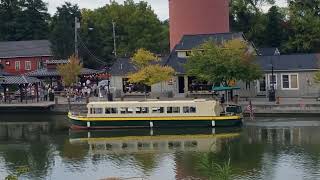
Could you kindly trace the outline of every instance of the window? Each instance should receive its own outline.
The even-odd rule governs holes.
[[[164,107],[152,107],[152,113],[164,113]]]
[[[106,108],[105,110],[105,114],[117,114],[118,112],[117,108]]]
[[[133,114],[133,108],[123,107],[120,108],[120,113],[123,114]]]
[[[184,106],[183,109],[183,113],[196,113],[196,107],[194,107]]]
[[[15,70],[18,71],[20,70],[20,61],[16,61],[15,64]]]
[[[90,114],[102,114],[103,113],[103,109],[101,108],[90,108]]]
[[[282,74],[282,89],[299,89],[298,82],[298,74]]]
[[[167,107],[167,113],[180,113],[180,107]]]
[[[149,108],[147,107],[137,107],[136,110],[136,114],[144,114],[149,113]]]
[[[31,61],[25,61],[25,70],[31,70]]]
[[[193,51],[186,51],[186,55],[187,57],[191,56],[192,52]]]

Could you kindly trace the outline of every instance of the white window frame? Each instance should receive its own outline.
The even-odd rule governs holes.
[[[299,90],[299,74],[297,73],[284,73],[282,74],[281,75],[281,89],[284,90]],[[291,85],[291,77],[292,75],[296,75],[297,77],[297,88],[292,88]],[[289,87],[290,88],[284,88],[283,85],[283,77],[284,75],[288,75]]]
[[[21,62],[19,61],[15,61],[15,70],[18,71],[21,69]],[[17,67],[18,67],[18,68],[17,69]]]
[[[25,61],[25,70],[31,70],[32,69],[32,64],[31,61]],[[30,66],[29,67],[27,66],[27,64],[30,64]],[[28,67],[28,68],[27,68]]]

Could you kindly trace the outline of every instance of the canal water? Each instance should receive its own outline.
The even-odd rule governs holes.
[[[26,179],[35,180],[39,179],[58,180],[95,180],[111,178],[161,180],[195,180],[218,179],[223,175],[239,180],[263,179],[270,180],[281,180],[285,179],[296,180],[309,180],[320,179],[320,125],[316,118],[312,119],[300,118],[293,119],[281,118],[261,118],[258,123],[249,123],[246,127],[236,128],[158,129],[148,129],[105,131],[68,131],[66,117],[61,115],[10,115],[0,114],[0,179]]]

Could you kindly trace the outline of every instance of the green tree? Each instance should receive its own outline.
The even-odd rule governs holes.
[[[20,16],[18,19],[18,27],[16,37],[17,40],[34,40],[47,39],[48,37],[49,25],[48,23],[50,19],[50,16],[47,11],[47,5],[41,0],[25,0],[21,2],[22,11]]]
[[[319,52],[320,48],[320,0],[311,1],[291,0],[289,3],[289,11],[290,19],[289,21],[291,29],[289,37],[289,41],[286,44],[286,51],[289,52],[299,53],[314,52]]]
[[[276,6],[272,6],[269,10],[267,14],[266,13],[267,21],[265,35],[265,45],[271,47],[281,47],[288,37],[287,36],[287,30],[285,26],[285,18],[284,14],[281,13],[279,8]]]
[[[131,57],[137,49],[141,47],[142,48],[148,49],[158,54],[168,54],[169,50],[169,27],[167,21],[161,22],[148,3],[143,1],[136,3],[132,0],[126,0],[122,5],[114,1],[110,4],[92,11],[93,10],[82,10],[82,19],[81,38],[84,43],[81,48],[81,54],[84,58],[85,65],[92,65],[92,63],[97,63],[93,55],[110,64],[112,61],[114,47],[113,46],[113,22],[115,23],[117,55],[120,56]],[[92,52],[88,53],[88,48]]]
[[[47,12],[47,8],[45,3],[41,0],[0,0],[0,41],[8,41],[29,40],[46,39],[48,36],[48,24],[50,17]]]
[[[201,45],[193,50],[191,56],[187,59],[186,68],[188,75],[197,77],[198,79],[203,80],[214,83],[221,83],[227,85],[229,82],[237,80],[246,82],[255,80],[260,78],[261,72],[256,63],[255,65],[255,54],[250,50],[249,45],[245,42],[238,39],[234,39],[226,42],[219,46],[214,41],[209,41]]]
[[[66,87],[70,87],[72,85],[77,82],[77,79],[81,72],[82,66],[80,63],[79,58],[74,55],[72,55],[69,59],[69,63],[66,64],[58,65],[57,69],[59,73],[59,74],[62,78],[63,82]]]
[[[0,0],[0,40],[3,41],[12,40],[16,40],[17,18],[18,16],[19,18],[21,11],[21,4],[19,0]]]
[[[169,80],[174,74],[174,70],[170,67],[166,66],[162,66],[158,64],[159,62],[159,58],[158,58],[152,53],[151,52],[144,49],[139,49],[134,55],[131,60],[138,70],[137,72],[130,74],[129,73],[128,79],[129,77],[129,82],[134,83],[139,83],[150,86],[154,84]],[[146,92],[146,87],[145,89],[145,94]]]
[[[51,32],[50,35],[51,48],[53,53],[56,58],[66,58],[71,56],[74,52],[74,27],[75,23],[74,22],[76,17],[80,18],[81,14],[79,9],[77,5],[73,5],[70,3],[66,2],[65,4],[60,7],[57,8],[57,12],[55,14],[52,18],[52,21],[50,27]]]

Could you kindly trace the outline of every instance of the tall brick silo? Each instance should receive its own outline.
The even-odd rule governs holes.
[[[178,43],[183,35],[190,34],[203,34],[224,33],[229,32],[229,0],[169,0],[170,39],[170,46],[172,50],[177,43]]]

